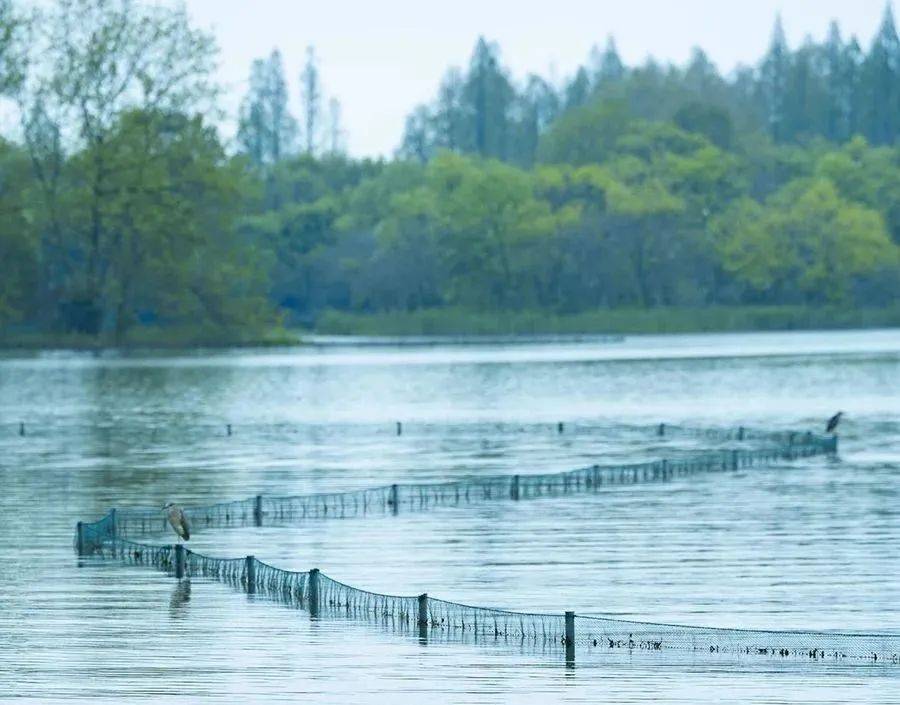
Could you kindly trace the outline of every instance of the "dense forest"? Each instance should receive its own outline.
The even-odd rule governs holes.
[[[428,314],[432,320],[489,312],[499,321],[528,311],[551,317],[622,311],[765,307],[896,312],[900,294],[900,45],[890,5],[870,42],[843,37],[836,23],[823,41],[791,48],[777,19],[768,52],[756,64],[722,75],[699,48],[686,66],[624,64],[611,37],[562,85],[533,74],[520,82],[503,66],[500,48],[480,38],[467,66],[448,70],[431,103],[413,109],[393,159],[355,159],[344,153],[338,100],[327,100],[312,47],[303,66],[287,70],[278,51],[253,62],[233,141],[222,137],[214,37],[192,27],[184,10],[130,0],[55,0],[36,9],[0,0],[0,93],[13,118],[0,144],[0,338],[76,335],[111,343],[186,335],[198,340],[253,340],[276,325],[314,326],[343,318]],[[295,89],[303,102],[301,114],[291,115],[289,96]]]

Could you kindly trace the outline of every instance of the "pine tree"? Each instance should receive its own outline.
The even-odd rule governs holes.
[[[269,106],[269,118],[271,122],[270,149],[272,160],[277,163],[291,150],[297,131],[297,122],[290,113],[288,106],[288,92],[285,78],[281,53],[276,48],[269,57],[267,77],[267,95]]]
[[[259,166],[267,162],[267,123],[264,113],[265,71],[265,62],[260,59],[255,59],[251,66],[250,86],[247,95],[241,105],[237,137],[241,151],[248,156],[252,163]]]
[[[340,101],[335,98],[330,98],[328,105],[328,151],[332,156],[342,154],[344,150],[344,131],[342,127],[341,118],[342,111]]]
[[[767,129],[773,139],[780,141],[786,138],[786,108],[785,104],[791,61],[790,51],[786,39],[780,14],[776,18],[770,47],[760,66],[758,84],[758,94]]]
[[[820,50],[813,42],[811,38],[807,38],[803,46],[793,55],[789,70],[783,102],[784,113],[783,138],[793,140],[825,133],[827,121],[827,92],[825,87],[824,66]]]
[[[722,82],[715,65],[709,59],[704,51],[699,48],[693,48],[691,59],[684,73],[683,82],[684,86],[698,98],[709,101],[714,100]]]
[[[453,68],[447,72],[441,84],[433,117],[434,146],[454,151],[471,151],[472,144],[469,138],[471,132],[468,128],[468,120],[464,110],[463,103],[464,79],[459,69]]]
[[[825,136],[831,141],[843,141],[849,136],[850,114],[852,107],[853,88],[848,82],[849,77],[846,64],[847,56],[837,21],[832,21],[829,27],[828,37],[823,49],[824,59],[824,76],[826,83],[826,101]]]
[[[317,58],[313,46],[308,46],[306,52],[306,62],[301,75],[301,92],[303,107],[305,152],[309,155],[315,154],[319,147],[320,141],[321,123],[321,88]]]
[[[424,163],[432,156],[435,143],[435,137],[433,133],[434,117],[426,106],[420,105],[406,118],[403,139],[399,153],[403,157]]]
[[[297,131],[297,123],[289,111],[287,90],[280,51],[274,50],[267,60],[256,59],[251,66],[250,87],[241,107],[238,131],[238,142],[243,152],[257,165],[277,163],[292,150]]]
[[[510,155],[514,161],[529,166],[533,163],[540,136],[558,115],[560,106],[560,98],[549,83],[540,77],[532,74],[528,79],[525,89],[516,98],[515,130],[510,148]]]
[[[591,90],[590,78],[587,71],[584,67],[580,67],[575,75],[565,88],[565,94],[564,105],[566,110],[578,107],[585,104],[589,97]]]
[[[900,121],[900,47],[891,5],[887,4],[881,24],[865,62],[863,74],[863,87],[864,125],[866,134],[870,141],[876,144],[891,144],[896,140]]]
[[[509,114],[514,96],[514,90],[505,71],[499,64],[497,47],[481,37],[477,42],[463,88],[463,99],[466,113],[470,117],[472,134],[473,151],[482,156],[488,156],[503,159],[508,155],[509,126]]]
[[[597,90],[605,89],[623,80],[626,75],[626,69],[618,53],[614,37],[610,35],[607,40],[605,49],[601,54],[596,46],[592,53],[592,62],[594,66],[594,84]]]
[[[862,106],[864,98],[862,74],[865,60],[859,41],[854,35],[848,42],[844,49],[844,59],[843,64],[846,75],[844,80],[847,104],[847,130],[845,140],[863,132],[863,113]]]

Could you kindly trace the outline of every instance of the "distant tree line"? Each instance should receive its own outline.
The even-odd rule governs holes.
[[[894,145],[900,136],[900,45],[890,4],[875,36],[865,52],[856,38],[843,39],[838,23],[832,22],[826,40],[819,45],[810,37],[795,51],[788,46],[780,18],[776,21],[769,50],[756,67],[740,66],[729,77],[723,77],[701,48],[696,48],[686,67],[664,66],[651,59],[641,66],[626,68],[618,54],[613,37],[608,39],[604,49],[593,49],[589,61],[559,88],[535,74],[518,85],[500,61],[499,47],[480,38],[466,70],[449,69],[432,104],[417,108],[408,118],[402,149],[403,155],[426,160],[442,149],[493,158],[528,166],[540,159],[539,138],[559,116],[596,101],[615,101],[625,106],[631,116],[645,120],[673,122],[689,131],[701,132],[720,148],[729,148],[737,132],[759,131],[778,144],[805,144],[816,138],[842,143],[858,135],[874,145]]]
[[[132,0],[55,0],[31,10],[0,0],[0,91],[20,121],[0,143],[0,335],[18,331],[72,333],[123,342],[137,331],[187,329],[226,339],[249,337],[277,322],[312,324],[327,310],[367,313],[445,308],[500,311],[532,309],[561,314],[619,307],[804,304],[846,307],[894,305],[900,298],[900,48],[890,8],[866,51],[833,26],[826,42],[789,49],[778,22],[770,50],[757,65],[723,78],[699,49],[687,66],[624,66],[612,40],[561,86],[533,75],[519,85],[502,65],[498,47],[479,39],[468,69],[448,72],[433,103],[413,110],[395,159],[353,159],[345,154],[338,101],[326,99],[315,51],[308,48],[304,67],[289,80],[279,51],[253,62],[233,144],[227,144],[206,117],[217,112],[214,38],[192,27],[183,11]],[[291,112],[291,85],[296,87],[301,111]]]

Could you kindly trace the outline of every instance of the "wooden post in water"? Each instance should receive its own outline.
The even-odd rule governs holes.
[[[567,667],[573,667],[575,662],[575,613],[572,611],[565,611],[565,641],[566,661]]]
[[[227,425],[226,423],[226,428],[227,436],[232,436],[232,426],[229,422]]]
[[[263,516],[262,507],[262,495],[256,495],[254,501],[254,509],[253,513],[255,526],[260,527],[262,526],[262,520]]]
[[[117,513],[115,508],[112,508],[109,513],[111,530],[110,531],[111,538],[115,540],[117,537]]]
[[[23,437],[26,435],[25,426],[24,422],[20,422],[19,427],[19,436]]]
[[[738,429],[737,440],[742,441],[744,440],[745,430],[743,426],[740,426]]]
[[[183,544],[176,544],[174,548],[175,552],[175,577],[180,580],[185,576],[185,553]]]
[[[309,571],[308,608],[309,612],[312,617],[317,617],[319,613],[319,569],[314,568]]]
[[[563,434],[564,432],[564,425],[562,421],[558,422],[557,427],[558,434]]]
[[[398,421],[396,423],[396,435],[401,437],[402,433],[402,422]]]
[[[392,513],[396,515],[398,512],[398,484],[392,484],[391,489],[389,502],[392,507]]]
[[[661,464],[662,479],[664,480],[667,479],[668,471],[668,459],[662,459]]]
[[[255,559],[254,555],[248,555],[245,560],[246,562],[246,579],[247,583],[246,586],[248,594],[254,594],[256,590],[256,582]]]
[[[83,522],[78,521],[76,525],[76,548],[78,556],[82,556],[85,554],[84,545],[84,533]]]
[[[428,632],[428,596],[426,592],[418,596],[417,624],[418,628],[420,641],[424,644],[427,640]]]
[[[660,423],[658,427],[658,436],[662,437],[663,436],[665,435],[665,423]]]
[[[732,469],[737,470],[739,466],[739,451],[735,448],[732,452]]]
[[[517,474],[512,477],[510,496],[512,500],[519,500],[520,494],[520,476]]]

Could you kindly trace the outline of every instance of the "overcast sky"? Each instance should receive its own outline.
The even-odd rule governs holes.
[[[405,116],[417,104],[432,98],[447,67],[466,64],[479,34],[500,44],[503,62],[518,80],[531,71],[561,80],[587,59],[591,47],[612,34],[627,65],[641,62],[650,55],[662,61],[685,62],[693,46],[700,46],[727,73],[738,63],[755,62],[767,48],[775,15],[780,11],[790,43],[795,46],[808,34],[818,39],[824,38],[830,19],[838,19],[845,35],[857,34],[866,48],[883,14],[885,0],[581,0],[457,0],[434,3],[421,0],[185,0],[197,25],[214,31],[221,47],[220,78],[228,90],[225,108],[234,116],[246,86],[250,62],[278,47],[283,53],[294,108],[299,106],[299,76],[306,45],[314,45],[319,56],[325,93],[341,100],[348,148],[353,155],[390,155],[400,142]]]

